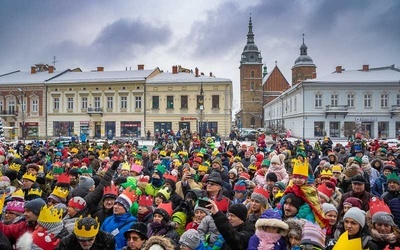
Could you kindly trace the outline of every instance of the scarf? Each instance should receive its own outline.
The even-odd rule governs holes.
[[[262,230],[257,229],[256,231],[256,235],[259,239],[260,241],[258,246],[258,250],[273,250],[275,246],[275,242],[276,244],[280,239],[282,237],[280,234],[276,233],[268,233]]]
[[[152,178],[151,183],[154,187],[158,187],[157,188],[162,186],[164,184],[164,180],[162,178],[160,179]]]
[[[150,223],[150,229],[147,236],[150,237],[154,235],[165,235],[167,233],[167,229],[165,225],[162,223],[157,222],[154,222]]]

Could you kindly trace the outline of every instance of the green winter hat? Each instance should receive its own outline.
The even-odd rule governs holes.
[[[395,182],[399,184],[400,184],[400,179],[398,175],[394,172],[387,175],[387,182],[391,182],[389,181]]]
[[[353,160],[360,164],[361,166],[362,162],[362,158],[357,156],[355,156]]]
[[[60,174],[64,173],[64,168],[60,167],[54,167],[53,170],[53,174]]]
[[[136,217],[138,213],[138,209],[139,207],[138,202],[135,201],[134,204],[133,202],[130,208],[130,213],[134,216]]]
[[[148,150],[147,146],[144,146],[140,149],[144,152],[148,152]]]
[[[261,166],[268,166],[269,168],[270,164],[270,160],[268,159],[264,159],[262,162]]]
[[[125,189],[128,187],[131,187],[132,189],[136,189],[137,185],[137,179],[132,176],[128,176],[130,177],[127,177],[127,181],[124,183],[120,185]]]
[[[166,169],[165,165],[159,164],[158,164],[155,169],[154,172],[158,172],[162,174],[161,175],[162,177],[165,173],[166,171]]]

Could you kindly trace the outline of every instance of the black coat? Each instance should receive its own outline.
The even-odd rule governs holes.
[[[105,232],[100,230],[96,236],[95,241],[91,248],[89,249],[94,250],[112,250],[116,249],[116,245],[114,237],[112,234]],[[69,250],[73,249],[76,250],[80,250],[82,249],[75,235],[73,234],[72,234],[62,239],[57,249],[60,250]]]

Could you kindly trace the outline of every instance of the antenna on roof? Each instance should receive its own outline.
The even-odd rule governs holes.
[[[277,61],[275,61],[275,66],[277,66]]]
[[[53,63],[52,61],[54,68],[56,68],[55,65],[56,67],[56,62],[59,62],[56,60],[56,56],[53,56]]]

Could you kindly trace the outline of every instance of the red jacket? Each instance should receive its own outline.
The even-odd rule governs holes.
[[[2,231],[6,237],[11,241],[9,242],[16,242],[18,238],[22,236],[25,232],[33,232],[37,224],[37,222],[31,223],[26,222],[28,221],[21,221],[14,224],[7,225],[2,222],[0,222],[0,231]]]

